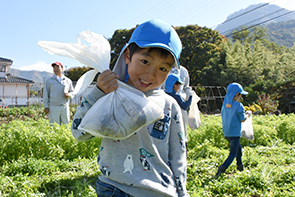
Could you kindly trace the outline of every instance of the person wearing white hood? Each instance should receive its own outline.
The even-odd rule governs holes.
[[[139,25],[134,31],[127,45],[123,48],[115,65],[113,71],[107,70],[103,71],[98,77],[96,85],[89,94],[85,96],[83,103],[77,109],[71,129],[74,137],[78,140],[87,140],[93,137],[91,134],[79,130],[79,126],[86,113],[93,105],[96,101],[105,95],[117,89],[119,80],[143,92],[145,96],[163,109],[164,114],[163,118],[149,125],[142,128],[132,135],[122,140],[117,140],[106,138],[102,138],[98,161],[102,174],[99,178],[96,185],[97,196],[103,197],[106,196],[143,196],[147,197],[182,196],[189,196],[186,187],[186,154],[184,138],[184,128],[182,120],[181,110],[178,104],[174,99],[159,88],[165,81],[172,67],[179,68],[179,59],[182,48],[180,39],[173,27],[167,23],[157,19],[153,19]]]

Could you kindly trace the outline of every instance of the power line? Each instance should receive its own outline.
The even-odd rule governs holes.
[[[228,37],[234,34],[234,33],[238,33],[243,31],[247,29],[250,29],[251,28],[265,23],[278,18],[284,16],[293,12],[295,11],[290,11],[286,13],[270,19],[262,22],[260,23],[258,23],[256,24],[243,29],[232,33],[224,36]]]
[[[192,9],[188,10],[185,15],[182,15],[174,20],[174,24],[175,23],[176,23],[175,21],[178,21],[186,17],[187,17],[193,13],[198,11],[199,10],[200,10],[204,7],[208,5],[213,2],[213,4],[215,0],[211,0],[213,1],[203,1],[203,3],[199,4],[198,7],[192,7]],[[218,2],[213,5],[216,5],[222,1],[224,0],[222,0]],[[203,11],[203,12],[207,10],[208,10],[208,8],[206,9],[201,10]],[[199,15],[202,12],[198,12]],[[204,5],[202,7],[202,4],[206,4]],[[211,7],[213,7],[212,5]]]
[[[154,12],[160,9],[161,8],[161,4],[165,4],[167,2],[163,1],[159,1],[161,2],[151,8],[147,10],[143,13],[141,13],[139,17],[135,17],[134,20],[130,21],[124,25],[122,26],[125,27],[126,27],[130,25],[134,25],[135,22],[138,21],[142,20],[147,17],[145,16],[150,13],[151,13],[151,10],[153,10],[153,12]],[[169,0],[165,0],[167,1],[171,3],[171,1]]]
[[[269,5],[269,3],[266,3],[262,5],[252,9],[237,16],[225,21],[226,22],[221,23],[223,24],[235,19],[249,13],[261,8],[267,5]]]
[[[239,15],[227,20],[220,24],[215,25],[211,27],[212,29],[217,26],[220,25],[221,25],[233,20],[242,16],[249,13],[261,8],[267,5],[269,5],[269,3],[266,3],[262,5],[252,9],[248,11],[241,14],[239,14]]]
[[[142,14],[140,14],[140,17],[135,17],[133,21],[132,22],[128,22],[126,26],[132,24],[134,24],[136,20],[138,22],[143,20],[147,20],[151,18],[154,18],[157,13],[162,13],[169,8],[174,5],[174,6],[183,2],[176,0],[168,0],[168,4],[167,2],[166,4],[165,1],[162,1],[158,4],[152,8],[147,10],[147,11]],[[165,5],[164,9],[163,7],[164,6],[160,5],[164,3]],[[175,1],[177,2],[174,2]]]
[[[282,8],[280,9],[269,14],[268,14],[256,19],[242,25],[236,26],[238,27],[233,28],[221,33],[223,35],[236,29],[242,26],[246,26],[247,24],[251,24],[262,19],[266,17],[277,13],[281,11],[285,10],[285,8]]]

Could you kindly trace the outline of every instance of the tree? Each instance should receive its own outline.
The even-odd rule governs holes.
[[[191,85],[195,86],[199,84],[206,85],[216,85],[215,77],[216,73],[220,73],[220,69],[219,65],[221,60],[221,44],[225,39],[216,31],[206,27],[200,27],[196,25],[189,25],[184,27],[177,27],[176,30],[182,42],[183,48],[180,59],[180,64],[188,69],[191,81]]]
[[[234,42],[238,41],[242,43],[249,42],[249,40],[250,30],[248,29],[244,26],[241,27],[242,30],[234,30],[232,34],[231,33],[233,41]]]
[[[78,81],[79,78],[91,68],[87,67],[83,66],[85,67],[78,67],[72,68],[68,70],[67,71],[67,77],[71,79],[73,81]]]

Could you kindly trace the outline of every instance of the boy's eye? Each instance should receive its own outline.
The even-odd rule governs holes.
[[[166,68],[162,67],[160,68],[159,69],[164,72],[168,71]]]
[[[146,65],[149,65],[149,62],[146,60],[141,60],[142,63]]]

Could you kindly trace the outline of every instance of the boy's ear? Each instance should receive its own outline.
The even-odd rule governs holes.
[[[127,47],[124,52],[124,57],[126,65],[127,64],[129,64],[130,60],[130,51],[128,47]]]

